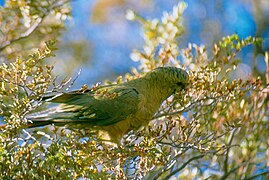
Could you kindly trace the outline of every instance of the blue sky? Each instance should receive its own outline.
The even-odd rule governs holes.
[[[146,18],[161,18],[163,11],[171,11],[173,6],[180,2],[177,0],[156,0],[148,1],[149,3],[145,5],[134,0],[126,0],[126,4],[122,6],[110,9],[110,15],[107,22],[101,23],[95,23],[91,21],[93,6],[99,1],[95,0],[77,0],[72,2],[72,11],[73,19],[66,23],[67,30],[60,39],[64,42],[85,40],[89,43],[91,58],[85,61],[89,63],[79,65],[74,71],[74,75],[81,69],[83,69],[75,87],[79,87],[84,84],[90,84],[107,79],[113,80],[117,75],[121,75],[130,71],[131,67],[135,67],[139,65],[132,61],[129,56],[133,49],[141,49],[143,46],[143,40],[141,34],[141,27],[138,23],[125,20],[125,13],[128,8],[133,9]],[[252,6],[251,1],[244,1],[245,3],[239,0],[218,0],[220,1],[210,0],[205,1],[197,0],[185,0],[188,6],[184,14],[184,23],[186,27],[186,32],[181,39],[180,47],[185,48],[190,43],[195,43],[199,45],[203,44],[208,45],[224,36],[236,33],[241,37],[254,36],[257,29],[255,19],[252,12]],[[251,46],[242,52],[243,61],[247,65],[251,66]],[[265,39],[264,45],[267,50],[269,49],[269,28],[262,34]],[[57,54],[58,59],[65,59],[68,54],[68,50],[63,52],[60,48]],[[56,71],[69,64],[63,61],[57,61],[55,65]],[[262,56],[259,56],[260,68],[264,68]],[[264,8],[264,10],[269,17],[269,8]],[[4,0],[0,0],[2,5]]]
[[[141,28],[138,23],[126,21],[124,15],[125,11],[129,8],[136,10],[140,14],[148,18],[161,18],[163,11],[171,11],[173,6],[180,1],[173,0],[169,1],[165,0],[159,0],[151,1],[150,5],[139,9],[137,5],[132,7],[132,0],[130,0],[128,5],[118,8],[115,16],[117,19],[113,21],[113,15],[108,22],[97,24],[89,21],[91,16],[92,8],[96,1],[79,0],[72,3],[73,11],[73,18],[71,27],[67,23],[68,31],[65,36],[77,38],[77,34],[89,40],[93,45],[93,53],[90,61],[90,65],[82,67],[82,71],[79,83],[84,84],[94,83],[103,79],[108,79],[112,80],[115,75],[123,74],[130,71],[130,67],[138,65],[130,60],[129,55],[134,48],[142,49],[143,43],[141,35]],[[192,0],[186,0],[188,6],[184,14],[186,29],[185,35],[183,35],[181,44],[178,45],[183,48],[187,46],[189,42],[193,43],[209,45],[214,41],[226,35],[237,33],[241,38],[249,36],[255,36],[256,28],[255,20],[251,10],[252,4],[248,3],[242,4],[241,1],[234,0],[218,1],[210,0],[206,1]],[[242,54],[245,64],[251,64],[249,56],[249,52],[252,48],[247,48]],[[268,36],[265,40],[268,41]]]

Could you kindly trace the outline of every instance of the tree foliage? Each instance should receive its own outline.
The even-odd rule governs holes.
[[[131,20],[138,20],[143,26],[144,47],[131,53],[131,59],[141,62],[139,69],[135,69],[123,78],[118,78],[117,82],[129,80],[160,66],[179,66],[186,69],[190,76],[190,85],[186,91],[179,92],[165,101],[148,126],[136,132],[129,132],[123,139],[120,147],[100,141],[92,131],[60,128],[52,126],[41,129],[25,129],[26,115],[33,112],[43,104],[40,100],[44,95],[62,91],[73,82],[69,79],[57,84],[56,79],[52,74],[53,66],[47,64],[43,61],[54,55],[57,45],[52,41],[47,41],[44,46],[40,46],[40,39],[45,40],[59,37],[57,31],[42,34],[42,29],[54,26],[53,22],[46,24],[44,18],[49,14],[55,18],[69,12],[65,10],[66,2],[54,1],[39,1],[48,3],[43,4],[38,1],[22,1],[18,2],[8,1],[6,7],[1,9],[1,41],[0,54],[5,60],[0,67],[0,113],[7,125],[0,129],[0,167],[2,179],[11,178],[36,179],[41,177],[48,178],[77,179],[82,177],[92,179],[105,178],[128,179],[167,179],[174,177],[185,179],[203,178],[222,179],[249,179],[260,176],[268,177],[269,169],[269,118],[268,96],[269,90],[269,52],[265,56],[267,69],[263,76],[257,77],[252,74],[247,75],[238,73],[239,66],[242,61],[239,56],[240,52],[244,47],[252,45],[261,47],[261,39],[252,37],[241,39],[236,34],[225,37],[214,44],[211,50],[202,45],[190,44],[186,49],[179,49],[180,38],[184,31],[182,15],[186,4],[180,3],[169,13],[164,13],[161,19],[145,19],[131,10],[127,14],[127,18]],[[40,47],[35,52],[27,46]],[[17,21],[10,21],[10,15],[16,17]],[[63,28],[62,20],[57,30]],[[31,32],[25,36],[25,32]]]
[[[0,54],[3,59],[16,59],[17,56],[28,56],[30,52],[33,53],[36,48],[44,48],[44,41],[47,41],[51,39],[57,39],[63,30],[64,26],[63,21],[67,19],[70,15],[70,8],[67,0],[62,0],[58,1],[56,0],[38,1],[32,0],[14,1],[9,0],[5,2],[5,8],[1,7],[0,18],[1,25],[0,38],[0,50],[1,54]]]

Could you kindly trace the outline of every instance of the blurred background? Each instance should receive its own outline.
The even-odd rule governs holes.
[[[132,0],[71,0],[72,14],[72,18],[68,18],[66,22],[66,29],[62,34],[59,41],[59,49],[57,52],[56,57],[51,60],[54,65],[56,74],[62,77],[75,76],[81,68],[81,73],[73,88],[79,88],[84,84],[92,84],[106,79],[113,80],[118,76],[130,71],[131,67],[137,67],[138,63],[131,60],[129,56],[133,49],[143,49],[143,44],[142,29],[139,23],[126,20],[125,15],[127,9],[131,9],[146,18],[161,18],[164,11],[172,11],[173,6],[180,2],[177,0],[146,0],[142,1]],[[236,33],[242,38],[250,36],[264,37],[263,47],[259,49],[250,47],[244,49],[240,55],[243,60],[242,71],[250,71],[253,73],[264,73],[265,69],[265,64],[263,58],[264,51],[269,50],[269,0],[185,0],[188,6],[184,14],[185,34],[180,38],[179,48],[186,48],[190,42],[211,47],[213,43],[220,39],[224,36]],[[1,5],[5,7],[5,1],[1,0]]]

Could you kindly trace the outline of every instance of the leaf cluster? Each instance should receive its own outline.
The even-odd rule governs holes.
[[[1,178],[13,179],[17,178],[28,179],[49,178],[76,179],[80,178],[99,179],[168,179],[172,177],[186,179],[202,178],[200,179],[249,179],[261,176],[268,177],[269,140],[268,73],[268,52],[265,58],[267,70],[263,76],[257,77],[252,74],[238,78],[232,74],[237,73],[242,61],[239,56],[240,51],[248,45],[260,46],[262,39],[251,37],[240,39],[236,34],[225,37],[214,44],[211,51],[204,45],[191,44],[185,49],[179,49],[180,37],[184,30],[182,23],[182,14],[185,7],[185,3],[179,3],[171,13],[165,13],[161,19],[147,20],[132,11],[127,12],[127,19],[138,20],[144,28],[143,35],[145,42],[143,49],[134,51],[130,58],[141,63],[139,70],[134,69],[132,75],[128,74],[124,77],[128,80],[134,78],[159,66],[177,66],[187,70],[190,77],[190,86],[185,90],[177,93],[165,101],[148,126],[136,132],[131,131],[122,139],[122,146],[117,146],[99,140],[94,131],[69,129],[50,126],[43,129],[23,129],[26,121],[25,116],[41,105],[40,98],[49,93],[61,90],[69,81],[64,81],[57,86],[52,74],[53,66],[44,66],[42,61],[52,55],[55,48],[54,42],[47,42],[45,46],[28,57],[20,56],[13,62],[5,63],[0,66],[0,116],[4,116],[7,125],[5,129],[0,129],[0,164]],[[117,83],[122,82],[124,78],[118,77]]]
[[[17,56],[27,57],[30,53],[34,53],[36,48],[44,48],[44,42],[49,40],[58,38],[60,34],[64,29],[64,21],[70,16],[70,12],[69,1],[65,0],[49,0],[43,1],[27,0],[19,1],[7,0],[5,3],[5,7],[0,7],[0,56],[2,60],[6,61],[9,59],[16,59]]]

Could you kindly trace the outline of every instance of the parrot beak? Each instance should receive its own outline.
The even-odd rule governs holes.
[[[191,84],[192,83],[189,82],[185,83],[185,85],[184,89],[188,89],[191,88]]]
[[[177,84],[174,89],[173,94],[177,93],[175,92],[180,92],[181,91],[189,88],[190,87],[190,83],[184,83],[181,82],[177,83]]]
[[[181,90],[186,88],[186,84],[181,82],[178,82],[174,88],[173,94],[174,93],[175,93],[179,91],[181,91]]]
[[[189,82],[185,83],[181,82],[178,82],[177,85],[177,90],[178,88],[182,89],[186,89],[189,85],[190,83]]]

